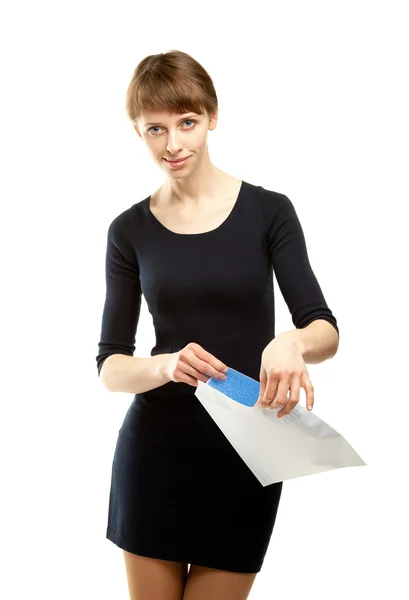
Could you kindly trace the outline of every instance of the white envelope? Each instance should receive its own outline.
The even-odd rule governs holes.
[[[229,368],[228,377],[234,376],[242,384],[238,396],[243,395],[243,378],[250,380],[251,384],[244,385],[246,392],[245,403],[236,400],[221,391],[226,383],[212,378],[205,383],[199,380],[195,394],[226,437],[249,468],[264,487],[276,482],[345,467],[367,465],[346,440],[336,431],[312,412],[307,411],[299,402],[290,414],[278,419],[276,415],[279,409],[265,409],[260,405],[254,407],[258,397],[260,384],[251,378]],[[229,391],[231,396],[234,386],[230,386]]]

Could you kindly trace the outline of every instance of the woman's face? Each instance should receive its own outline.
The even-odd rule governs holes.
[[[212,130],[216,127],[217,119],[217,111],[210,120],[206,113],[201,115],[192,112],[181,114],[170,113],[159,111],[148,111],[143,113],[134,125],[135,129],[150,151],[154,160],[168,175],[172,173],[179,174],[184,174],[192,169],[194,164],[198,162],[207,150],[207,138],[208,130]],[[175,169],[170,166],[166,159],[176,159],[190,157],[183,167]]]

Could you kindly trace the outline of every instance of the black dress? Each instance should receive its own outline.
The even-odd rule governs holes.
[[[326,319],[338,331],[337,322],[327,304],[309,262],[303,232],[292,202],[284,195],[243,181],[236,202],[227,219],[217,228],[204,233],[188,234],[172,232],[156,219],[149,207],[150,197],[135,204],[114,219],[108,229],[106,263],[106,294],[97,362],[99,375],[104,360],[114,352],[132,356],[143,293],[153,320],[157,340],[150,355],[177,352],[190,342],[196,342],[227,365],[259,381],[262,351],[275,336],[273,281],[274,272],[296,328],[303,328],[316,319]],[[169,382],[150,391],[135,395],[119,432],[113,462],[106,537],[122,549],[144,556],[251,574],[260,571],[273,529],[282,489],[283,481],[263,487],[226,438],[195,395],[196,388],[186,383]]]

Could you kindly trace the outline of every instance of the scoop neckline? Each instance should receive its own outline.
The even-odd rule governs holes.
[[[151,195],[146,199],[147,203],[147,210],[148,214],[153,221],[159,226],[159,228],[166,232],[172,236],[183,238],[197,238],[207,236],[214,234],[223,228],[227,226],[234,216],[238,209],[243,193],[246,181],[242,180],[234,205],[230,212],[225,219],[220,225],[213,229],[208,231],[196,233],[181,233],[175,232],[171,230],[161,223],[152,212],[150,208],[150,203]]]

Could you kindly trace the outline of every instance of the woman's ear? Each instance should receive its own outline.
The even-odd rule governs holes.
[[[209,130],[213,130],[216,127],[218,119],[218,109],[216,109],[214,113],[211,116],[209,120]]]
[[[132,124],[136,132],[139,136],[140,137],[142,137],[137,123],[136,121],[133,121]]]

